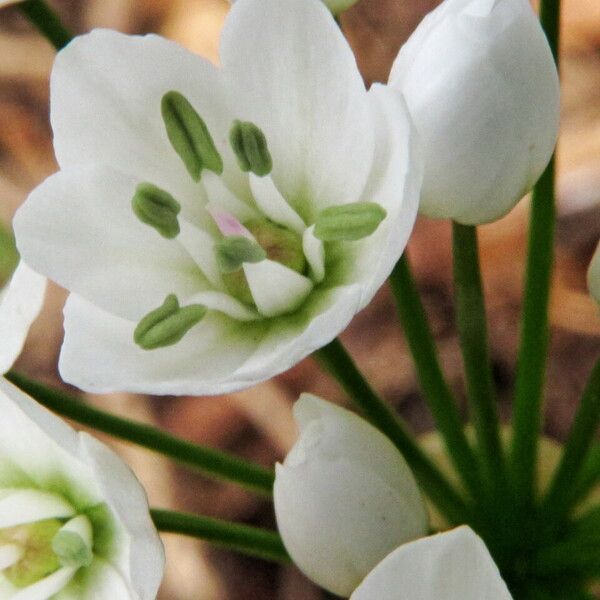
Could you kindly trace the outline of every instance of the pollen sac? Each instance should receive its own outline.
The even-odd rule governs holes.
[[[132,199],[132,208],[137,217],[144,223],[150,225],[160,233],[163,237],[171,239],[179,235],[180,229],[177,217],[181,209],[180,204],[167,192],[149,183],[143,183],[137,186],[135,195]]]
[[[181,307],[175,294],[169,294],[161,306],[147,314],[138,324],[134,332],[134,342],[142,348],[148,350],[173,345],[180,341],[187,332],[205,316],[207,309],[204,305],[197,304]]]
[[[191,177],[196,181],[200,180],[202,169],[206,168],[220,175],[223,170],[223,162],[205,123],[187,99],[177,91],[169,91],[162,97],[161,110],[168,137],[173,147],[184,163]]]
[[[217,263],[221,272],[227,274],[238,270],[246,262],[256,263],[264,260],[267,256],[266,251],[257,243],[244,236],[227,236],[215,245],[215,250]]]
[[[258,176],[264,176],[270,173],[272,169],[272,159],[268,148],[266,139],[262,131],[253,123],[236,120],[233,124],[230,133],[230,143],[237,158],[240,169],[245,172],[252,172]]]
[[[375,203],[367,202],[357,202],[343,205],[329,207],[320,212],[316,219],[314,233],[315,237],[325,242],[340,241],[356,241],[369,236],[376,230],[387,214],[384,208]]]

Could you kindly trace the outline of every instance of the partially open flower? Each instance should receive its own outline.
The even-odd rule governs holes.
[[[46,286],[46,279],[33,271],[24,263],[20,261],[10,280],[0,292],[0,373],[7,372],[21,352],[30,327],[40,312],[44,298]]]
[[[75,432],[4,379],[0,378],[0,536],[0,598],[19,600],[72,600],[154,600],[162,577],[164,557],[161,543],[150,519],[145,493],[128,467],[108,448],[87,434]]]
[[[494,220],[508,212],[533,186],[547,165],[555,144],[558,130],[559,104],[558,76],[548,43],[528,0],[445,0],[425,18],[400,51],[394,63],[389,80],[390,85],[403,93],[423,143],[425,158],[425,172],[420,211],[427,216],[451,218],[463,224],[476,224]]]
[[[426,511],[413,475],[401,454],[383,434],[355,414],[308,394],[303,394],[294,407],[294,415],[300,428],[300,437],[282,465],[277,464],[274,491],[274,501],[278,527],[287,550],[296,564],[309,578],[335,594],[348,596],[377,563],[399,545],[426,534],[428,525]]]
[[[61,171],[35,189],[14,220],[18,246],[28,264],[72,291],[65,309],[65,338],[59,366],[64,379],[88,390],[99,391],[122,389],[155,393],[224,393],[271,377],[332,340],[371,299],[403,251],[416,215],[421,175],[409,119],[401,97],[382,85],[366,91],[351,51],[326,7],[319,0],[239,0],[231,9],[221,38],[221,69],[157,36],[133,37],[100,30],[78,38],[58,54],[51,79],[51,114],[55,149]]]
[[[513,600],[492,558],[483,541],[466,525],[450,531],[417,540],[399,547],[378,564],[351,596],[351,600],[396,600],[403,598],[414,600]]]
[[[599,241],[589,266],[587,274],[588,288],[593,298],[600,304],[600,243]]]

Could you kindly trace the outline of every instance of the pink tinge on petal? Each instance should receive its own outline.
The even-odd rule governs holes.
[[[256,241],[248,229],[244,227],[240,221],[235,216],[219,207],[210,204],[207,209],[219,229],[224,236],[243,236],[253,241]]]

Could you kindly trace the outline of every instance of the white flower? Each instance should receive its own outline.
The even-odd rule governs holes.
[[[335,594],[348,596],[375,565],[397,546],[426,534],[428,526],[426,511],[413,475],[401,454],[383,434],[355,414],[308,394],[303,394],[294,407],[294,415],[300,428],[300,437],[282,465],[277,464],[274,491],[274,501],[278,527],[287,550],[296,564],[309,578]]]
[[[10,280],[0,293],[0,373],[7,372],[21,352],[30,327],[40,312],[44,298],[46,286],[46,279],[33,271],[24,263],[20,261]]]
[[[6,600],[151,600],[155,598],[162,575],[164,559],[161,542],[150,520],[145,493],[129,468],[107,447],[85,433],[78,434],[4,379],[0,378],[0,536],[0,598]]]
[[[450,531],[421,539],[401,546],[388,555],[365,579],[351,596],[351,600],[398,600],[402,598],[413,600],[512,600],[511,596],[483,541],[466,525]]]
[[[78,38],[58,54],[51,78],[51,113],[55,150],[61,170],[34,190],[14,221],[18,246],[26,262],[71,291],[65,310],[65,339],[59,364],[63,378],[89,391],[124,389],[155,393],[224,393],[270,378],[332,340],[373,297],[404,249],[416,215],[421,175],[411,127],[402,99],[383,85],[366,92],[350,49],[325,6],[317,0],[240,0],[231,8],[221,39],[221,70],[159,36],[133,37],[100,30]]]
[[[508,212],[532,187],[547,165],[555,144],[558,129],[559,97],[558,77],[548,43],[528,0],[446,0],[425,18],[400,51],[392,69],[389,84],[403,93],[423,143],[425,158],[425,170],[420,211],[427,216],[450,218],[465,224],[476,224],[494,220]]]
[[[593,298],[600,304],[600,243],[599,241],[589,266],[587,274],[588,289]]]

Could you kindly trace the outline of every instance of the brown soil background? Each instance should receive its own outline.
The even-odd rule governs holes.
[[[565,437],[588,373],[600,349],[600,318],[585,288],[585,271],[600,233],[600,3],[596,0],[564,0],[562,48],[563,116],[558,155],[558,191],[559,213],[551,310],[552,338],[548,377],[545,422],[545,433],[559,440]],[[230,451],[268,466],[281,459],[296,437],[290,407],[300,392],[309,391],[341,403],[347,402],[341,390],[308,358],[286,374],[249,390],[217,398],[151,398],[131,395],[85,396],[86,400],[105,409],[160,426],[189,440]],[[48,77],[55,52],[12,7],[0,11],[0,218],[7,222],[32,188],[55,170],[48,119]],[[281,568],[210,547],[200,542],[166,535],[168,567],[160,598],[164,600],[315,600],[328,597],[305,580],[294,568]],[[502,417],[508,419],[513,385],[528,210],[526,199],[503,220],[481,228],[480,238],[493,360]],[[57,0],[54,5],[72,31],[82,32],[101,25],[131,33],[158,32],[216,61],[218,32],[229,7],[226,0]],[[383,288],[369,307],[357,316],[342,338],[373,383],[418,433],[430,430],[434,425],[422,399],[388,288]],[[153,505],[187,510],[227,519],[267,526],[273,526],[272,506],[229,484],[215,483],[129,445],[114,444],[146,486]],[[462,369],[454,322],[448,223],[421,219],[410,242],[410,254],[438,343],[444,369],[461,399],[464,395]],[[342,26],[354,50],[366,82],[385,81],[396,52],[427,11],[437,4],[437,0],[362,0],[342,17]],[[56,364],[62,336],[61,310],[65,291],[52,287],[44,312],[36,324],[17,367],[32,376],[59,385]]]

